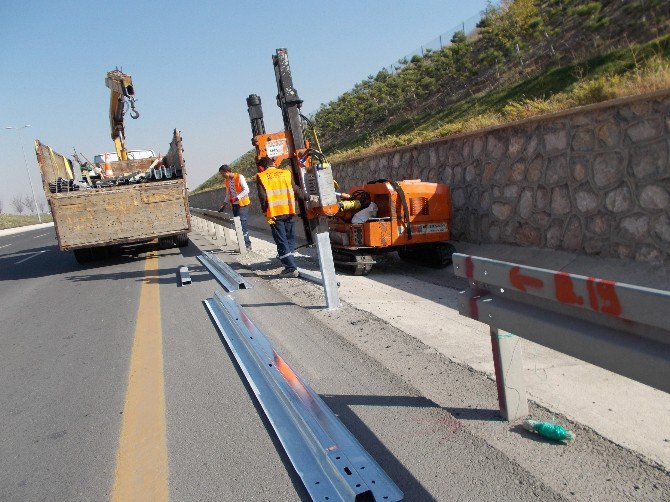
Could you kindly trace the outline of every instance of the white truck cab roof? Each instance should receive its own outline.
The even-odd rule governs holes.
[[[153,150],[128,150],[128,160],[137,160],[150,158],[154,158],[157,156]],[[105,164],[105,154],[107,157],[107,162],[115,162],[119,160],[116,151],[112,153],[104,153],[95,155],[93,160],[94,164]]]

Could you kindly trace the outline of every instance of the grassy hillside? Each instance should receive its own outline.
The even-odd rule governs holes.
[[[588,2],[581,0],[503,0],[500,7],[488,6],[475,30],[471,33],[457,32],[447,47],[398,61],[393,74],[385,69],[355,85],[353,89],[321,108],[313,115],[327,148],[334,150],[342,150],[376,135],[392,132],[407,132],[427,115],[431,115],[476,96],[483,96],[497,89],[505,89],[562,68],[573,74],[573,81],[589,76],[580,72],[582,62],[591,60],[613,50],[633,47],[670,33],[670,11],[667,0],[607,0]],[[541,92],[556,92],[565,89],[565,85],[542,87],[545,82],[539,81],[537,87],[529,89],[534,97],[539,97]],[[522,88],[510,95],[508,99],[520,99]],[[487,111],[485,103],[478,109]]]
[[[239,172],[245,176],[247,182],[251,183],[255,182],[255,177],[257,170],[255,163],[255,150],[250,150],[230,164],[235,171]],[[191,193],[197,193],[203,191],[211,190],[223,187],[223,180],[217,172],[195,189]]]
[[[547,72],[506,87],[480,93],[432,112],[427,112],[380,129],[370,134],[365,134],[345,144],[326,149],[332,162],[388,148],[416,143],[535,116],[625,96],[640,94],[670,87],[670,35],[647,43],[597,56],[579,64],[553,69]]]
[[[26,215],[8,214],[0,214],[0,230],[36,224],[39,223],[37,215],[30,214]],[[50,214],[42,214],[41,217],[43,223],[45,223],[53,221]]]

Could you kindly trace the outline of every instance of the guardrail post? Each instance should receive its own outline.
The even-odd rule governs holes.
[[[223,246],[227,246],[227,241],[225,229],[222,225],[218,224],[215,224],[215,238],[221,238]]]
[[[490,332],[499,405],[500,411],[504,418],[511,421],[527,417],[529,412],[526,394],[525,380],[523,374],[522,339],[512,334],[494,327],[490,327]]]
[[[234,217],[233,219],[234,223],[237,240],[239,253],[244,256],[247,252],[246,246],[244,240],[243,232],[242,230],[241,221],[239,217]]]

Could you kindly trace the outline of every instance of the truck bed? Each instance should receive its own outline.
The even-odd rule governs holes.
[[[68,180],[72,171],[65,158],[37,140],[36,151],[42,175],[45,192],[51,208],[60,250],[65,250],[121,244],[126,244],[186,233],[191,230],[186,188],[186,176],[179,131],[175,130],[170,150],[166,156],[169,165],[179,165],[183,173],[183,178],[121,186],[55,193],[49,192],[49,183],[60,177]],[[111,163],[116,174],[126,174],[134,171],[146,169],[153,159],[134,160]]]

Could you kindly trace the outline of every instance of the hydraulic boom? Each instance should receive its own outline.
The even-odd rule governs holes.
[[[111,90],[109,112],[111,132],[111,137],[114,142],[118,160],[128,160],[128,156],[125,143],[124,117],[126,110],[126,103],[130,103],[130,116],[134,119],[139,118],[139,113],[135,108],[135,95],[131,76],[124,73],[117,69],[107,73],[105,81],[107,87]]]
[[[293,85],[287,50],[282,48],[276,50],[276,54],[272,57],[278,91],[277,104],[281,110],[284,124],[284,131],[266,134],[260,97],[254,94],[246,98],[253,136],[252,143],[256,149],[256,160],[266,156],[273,158],[278,165],[287,158],[290,162],[293,178],[309,197],[309,201],[297,200],[306,235],[309,244],[316,244],[326,298],[327,307],[330,309],[339,307],[339,298],[330,242],[327,217],[335,214],[340,210],[334,186],[334,181],[331,167],[322,153],[311,147],[310,143],[303,133],[300,110],[302,101]]]

